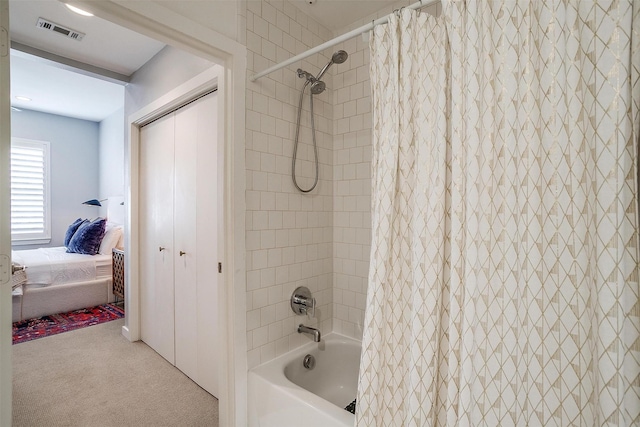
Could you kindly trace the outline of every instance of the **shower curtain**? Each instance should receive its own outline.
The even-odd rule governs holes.
[[[370,40],[373,118],[372,195],[372,247],[356,418],[357,426],[627,426],[640,424],[640,312],[637,157],[640,116],[640,9],[634,1],[443,1],[439,18],[406,9],[395,13],[388,24],[376,27]]]

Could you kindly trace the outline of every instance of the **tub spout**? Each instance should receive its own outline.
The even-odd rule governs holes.
[[[313,338],[314,342],[320,342],[321,340],[321,333],[318,329],[310,327],[305,326],[302,324],[300,324],[297,331],[299,333],[307,333],[313,335]]]

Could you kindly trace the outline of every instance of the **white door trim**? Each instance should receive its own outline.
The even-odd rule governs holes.
[[[221,65],[217,72],[217,81],[221,105],[219,109],[219,140],[224,144],[223,191],[222,215],[224,228],[222,257],[224,261],[220,297],[220,341],[222,349],[220,368],[219,425],[224,426],[245,426],[247,422],[247,386],[245,248],[245,121],[246,47],[214,31],[169,10],[157,2],[140,2],[101,0],[75,0],[76,4],[100,17],[156,39]],[[136,230],[137,208],[134,203],[137,198],[137,171],[132,170],[139,160],[136,151],[132,150],[135,132],[131,132],[133,121],[128,127],[130,135],[129,146],[125,151],[126,175],[130,181],[125,183],[126,200],[125,204],[128,226],[125,244],[128,250],[138,238]],[[127,282],[133,284],[132,275],[138,260],[136,251],[127,250]],[[127,320],[127,335],[132,340],[139,338],[139,323],[135,325],[132,318]],[[128,295],[128,308],[135,306],[139,309],[137,295],[130,291]],[[148,106],[150,115],[154,107]]]
[[[11,248],[10,225],[10,173],[9,175],[11,137],[10,124],[11,115],[10,111],[9,46],[9,2],[5,0],[0,0],[0,91],[1,95],[0,100],[0,173],[2,177],[0,181],[0,258],[0,312],[0,426],[10,426],[12,418],[12,331],[11,327],[12,317],[12,293],[10,284],[10,264]]]

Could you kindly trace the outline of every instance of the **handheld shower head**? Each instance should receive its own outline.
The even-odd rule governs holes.
[[[319,81],[329,68],[331,65],[344,63],[348,57],[348,53],[343,50],[339,50],[333,54],[331,60],[324,66],[320,72],[315,78]]]
[[[299,78],[304,78],[306,79],[305,83],[303,87],[303,92],[307,85],[311,84],[310,89],[312,95],[317,95],[323,92],[326,88],[326,84],[309,73],[301,69],[297,69],[297,74]]]
[[[311,85],[311,89],[310,89],[312,94],[315,95],[322,93],[326,88],[326,84],[322,81],[314,78],[314,80]]]
[[[324,74],[333,63],[340,64],[346,61],[348,54],[344,50],[339,50],[333,54],[331,59],[320,72],[317,77],[312,76],[311,74],[301,69],[297,69],[297,77],[306,79],[300,93],[298,108],[296,129],[292,160],[292,179],[296,188],[303,193],[308,193],[314,189],[318,182],[319,174],[318,151],[314,120],[313,95],[319,94],[325,91],[326,85],[321,79]],[[310,114],[311,130],[315,159],[315,179],[313,184],[307,189],[303,189],[298,185],[296,177],[296,167],[297,153],[299,141],[300,123],[304,93],[307,86],[310,85]]]
[[[336,64],[340,64],[344,63],[347,59],[348,58],[348,54],[347,52],[343,50],[339,50],[332,55],[332,57],[331,61]]]

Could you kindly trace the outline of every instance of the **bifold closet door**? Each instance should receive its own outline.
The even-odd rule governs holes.
[[[175,266],[175,365],[211,394],[218,397],[218,299],[217,295],[218,285],[217,262],[218,258],[217,213],[217,96],[215,92],[186,105],[175,113],[175,203],[174,232],[175,246],[178,254]]]
[[[140,269],[141,339],[168,361],[174,364],[174,318],[175,314],[174,293],[174,249],[173,240],[174,218],[174,116],[170,115],[161,118],[141,128],[140,132],[139,215]]]

